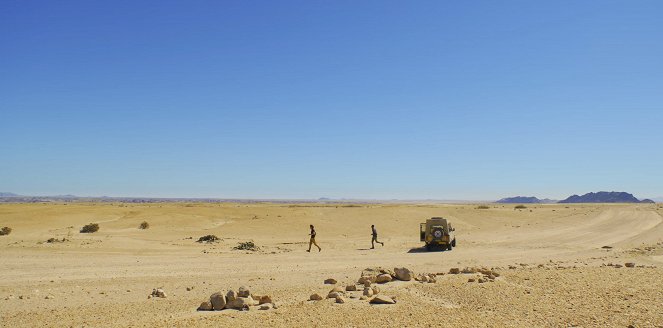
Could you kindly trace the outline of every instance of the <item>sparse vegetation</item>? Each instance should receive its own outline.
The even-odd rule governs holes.
[[[252,241],[246,241],[248,242],[244,242],[238,243],[238,246],[236,246],[232,249],[237,250],[259,251],[259,247],[255,245]]]
[[[202,243],[204,242],[207,243],[215,242],[221,239],[214,235],[207,235],[199,238],[197,242]]]
[[[9,227],[2,227],[4,228],[0,229],[0,235],[9,235],[12,231],[13,230]]]
[[[45,242],[50,243],[60,243],[69,241],[68,239],[64,238],[60,239],[54,238],[50,238]]]
[[[96,223],[91,223],[86,225],[81,228],[80,233],[93,233],[98,231],[99,229],[99,225]]]
[[[527,207],[527,206],[520,204],[522,205],[517,205],[513,208],[516,209],[526,209]]]
[[[476,208],[479,209],[489,209],[490,207],[486,205],[480,205]]]
[[[150,226],[148,222],[146,221],[144,221],[140,224],[139,229],[149,229]]]

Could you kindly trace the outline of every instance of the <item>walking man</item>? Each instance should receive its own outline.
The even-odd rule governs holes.
[[[311,230],[310,234],[309,249],[306,251],[310,253],[312,245],[314,245],[317,247],[318,247],[320,253],[321,249],[320,247],[316,242],[315,238],[316,236],[316,232],[313,225],[310,225],[310,230]]]
[[[384,246],[384,243],[377,240],[377,232],[374,225],[371,225],[372,231],[372,242],[371,240],[372,245],[371,249],[374,249],[374,243],[378,243]]]

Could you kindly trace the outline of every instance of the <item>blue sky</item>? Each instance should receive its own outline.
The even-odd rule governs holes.
[[[663,41],[663,1],[275,1],[6,1],[0,2],[0,191],[39,195],[56,194],[169,197],[443,199],[487,200],[516,195],[562,198],[574,193],[607,190],[629,191],[641,198],[663,196]]]

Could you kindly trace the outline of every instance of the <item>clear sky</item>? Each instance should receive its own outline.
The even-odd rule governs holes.
[[[517,195],[559,198],[592,191],[628,191],[640,197],[663,197],[663,1],[166,1],[37,1],[5,0],[0,2],[0,191],[34,195],[71,194],[81,195],[249,198],[297,198],[450,199],[487,200]]]

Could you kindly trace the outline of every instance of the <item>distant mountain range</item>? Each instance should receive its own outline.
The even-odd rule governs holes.
[[[0,197],[18,197],[19,195],[13,193],[5,192],[0,192]]]
[[[517,197],[512,197],[500,199],[495,203],[553,203],[557,202],[555,200],[547,199],[538,199],[537,197],[519,196],[515,196]]]
[[[521,196],[504,198],[496,202],[499,203],[576,203],[654,203],[654,200],[646,199],[640,200],[633,196],[632,194],[624,192],[605,192],[591,192],[581,196],[577,195],[573,195],[563,200],[557,202],[552,200],[546,199],[541,200],[536,197],[529,197]]]

